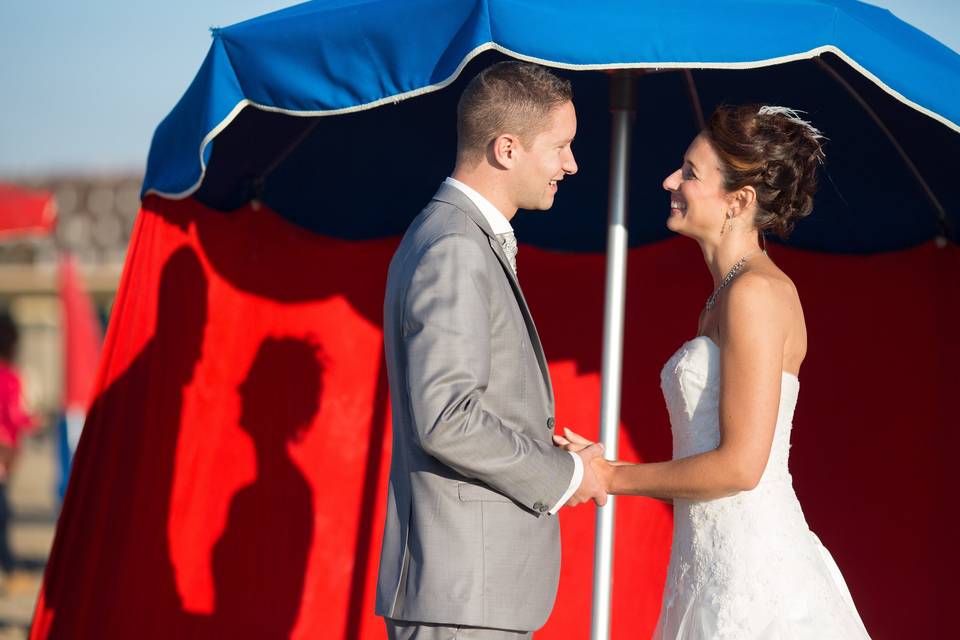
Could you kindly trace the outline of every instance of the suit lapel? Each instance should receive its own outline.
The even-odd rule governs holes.
[[[541,372],[548,389],[549,396],[553,401],[553,391],[548,368],[543,348],[530,311],[520,286],[507,257],[498,239],[488,236],[488,241],[497,256],[513,290],[526,324],[529,336],[535,352]]]
[[[453,205],[468,215],[486,235],[491,248],[498,259],[511,286],[524,319],[530,340],[533,347],[542,376],[547,387],[552,405],[554,401],[553,389],[544,352],[535,324],[519,283],[502,246],[482,214],[468,197],[459,190],[447,184],[442,184],[434,199]]]

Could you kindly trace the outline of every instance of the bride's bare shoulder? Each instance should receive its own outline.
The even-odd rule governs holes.
[[[754,339],[761,339],[765,336],[774,342],[784,345],[784,362],[791,372],[798,369],[805,356],[807,338],[803,311],[796,286],[788,276],[774,265],[770,264],[744,272],[733,281],[729,287],[728,298],[721,322],[729,331],[741,328]]]
[[[787,327],[792,323],[792,319],[800,312],[799,299],[795,285],[784,273],[775,267],[757,267],[744,272],[732,281],[729,287],[724,313],[727,321],[757,323],[760,319]]]
[[[767,261],[766,263],[755,266],[745,271],[730,283],[731,297],[744,297],[748,300],[768,303],[799,303],[798,291],[794,283],[788,275],[771,262]]]

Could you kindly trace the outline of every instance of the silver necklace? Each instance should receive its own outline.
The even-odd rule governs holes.
[[[727,273],[715,290],[707,299],[705,305],[705,310],[710,311],[715,306],[716,300],[720,293],[736,276],[745,264],[747,259],[759,251],[766,255],[766,250],[757,249],[741,257]]]

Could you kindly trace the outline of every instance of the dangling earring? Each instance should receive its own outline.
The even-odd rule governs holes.
[[[723,225],[721,229],[720,235],[722,236],[726,232],[728,223],[729,223],[729,229],[732,233],[735,227],[734,222],[729,211],[725,217]]]

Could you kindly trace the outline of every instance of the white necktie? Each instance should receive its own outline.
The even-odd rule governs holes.
[[[514,274],[517,275],[517,269],[516,256],[518,252],[518,246],[514,231],[495,235],[497,238],[504,250]]]

